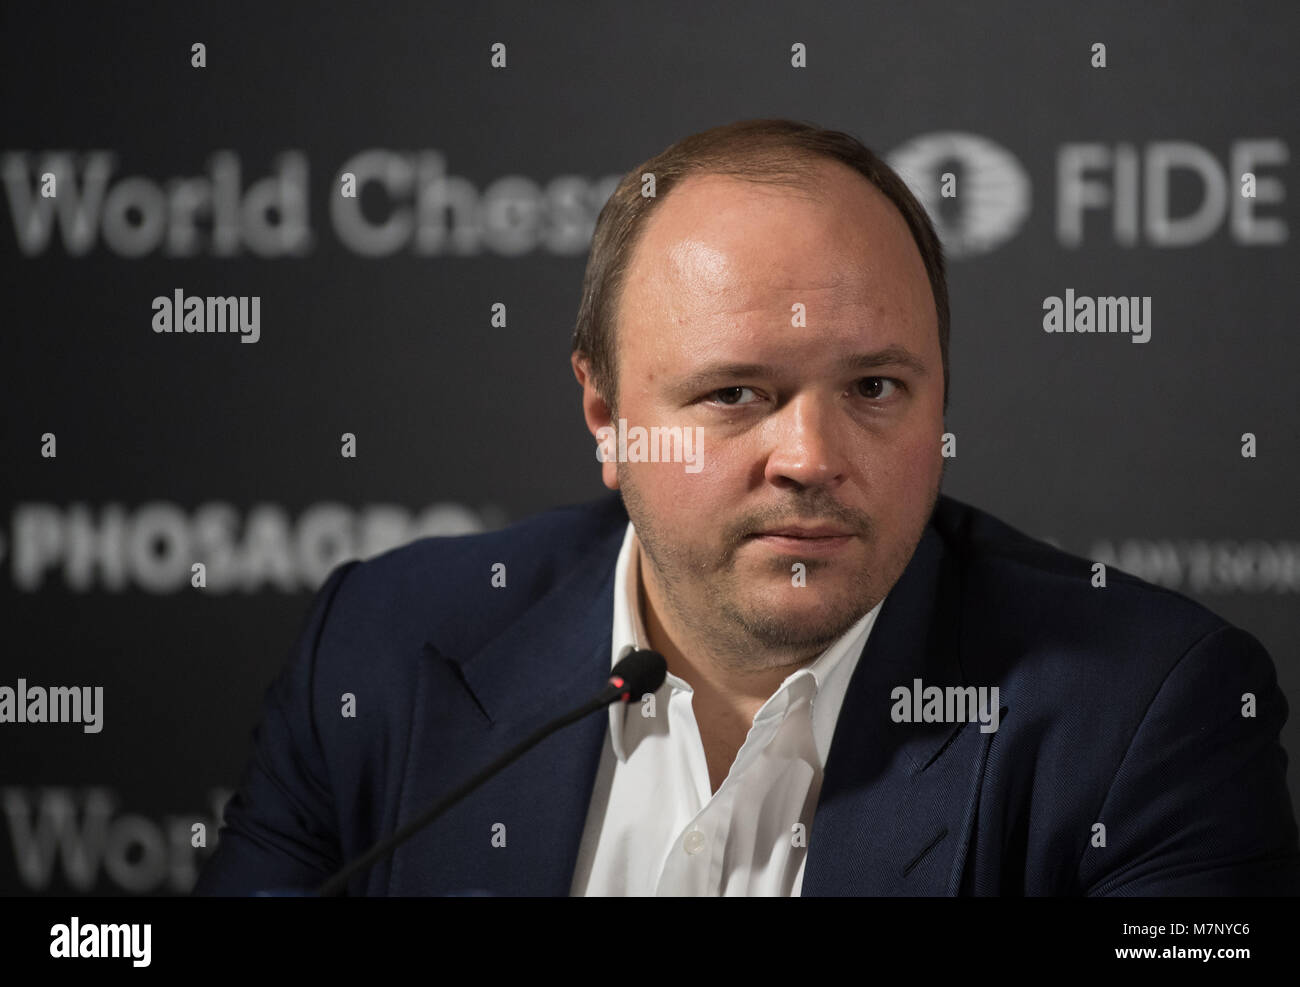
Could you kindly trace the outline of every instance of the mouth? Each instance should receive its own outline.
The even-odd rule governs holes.
[[[754,536],[769,537],[810,538],[808,539],[848,537],[853,536],[854,532],[828,525],[810,526],[799,526],[795,525],[770,529],[753,533]]]
[[[854,532],[831,526],[786,526],[753,533],[748,536],[749,540],[784,554],[801,555],[824,555],[841,551],[857,537]]]

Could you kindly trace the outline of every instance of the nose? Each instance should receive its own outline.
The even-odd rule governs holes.
[[[824,486],[831,490],[842,484],[848,475],[849,463],[835,420],[835,410],[829,401],[814,395],[802,395],[789,401],[786,407],[768,418],[772,445],[765,467],[765,479],[776,486],[791,487]]]

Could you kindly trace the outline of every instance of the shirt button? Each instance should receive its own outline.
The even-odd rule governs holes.
[[[683,840],[683,848],[687,854],[693,855],[704,849],[706,842],[706,838],[703,833],[698,830],[692,830],[686,834]]]

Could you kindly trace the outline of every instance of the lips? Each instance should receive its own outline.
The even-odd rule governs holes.
[[[804,526],[794,525],[779,527],[753,533],[748,539],[748,543],[766,551],[773,551],[782,556],[805,559],[837,557],[848,551],[858,538],[855,532],[830,525],[816,525]]]
[[[766,536],[809,539],[846,537],[854,535],[854,531],[827,526],[801,527],[797,526],[788,526],[755,532],[753,536],[758,537]]]

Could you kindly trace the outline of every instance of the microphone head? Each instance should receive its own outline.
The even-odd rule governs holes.
[[[638,699],[645,694],[655,692],[664,682],[667,671],[666,659],[657,652],[649,650],[634,650],[621,659],[615,666],[610,677],[610,683],[621,690],[620,700]]]

